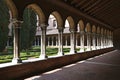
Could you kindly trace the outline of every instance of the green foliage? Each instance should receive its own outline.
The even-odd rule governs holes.
[[[23,60],[24,60],[28,59],[32,57],[33,58],[39,58],[40,54],[40,47],[34,47],[28,51],[31,53],[28,54],[24,51],[23,50],[20,54],[20,58]],[[11,62],[13,57],[13,54],[9,54],[5,55],[0,55],[0,63]],[[58,49],[59,48],[47,48],[46,51],[47,56],[50,56],[57,55]],[[63,49],[64,53],[68,53],[70,50],[70,48],[65,48]],[[11,50],[11,48],[8,49]]]
[[[37,20],[35,12],[31,10],[26,8],[24,12],[23,18],[24,22],[21,27],[22,27],[21,30],[21,50],[26,50],[30,48],[31,48],[32,44],[33,43],[36,32],[36,29],[37,25],[36,27]]]
[[[0,0],[0,52],[1,52],[5,49],[7,40],[8,40],[8,33],[9,29],[8,31],[9,17],[9,11],[7,7],[4,2],[4,0]]]

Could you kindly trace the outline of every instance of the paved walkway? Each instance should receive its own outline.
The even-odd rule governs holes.
[[[50,71],[43,74],[34,76],[24,80],[120,80],[120,51],[115,50],[115,51],[110,52],[99,56],[82,61],[66,66],[65,66],[61,68]]]

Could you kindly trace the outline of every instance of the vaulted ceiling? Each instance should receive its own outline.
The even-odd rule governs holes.
[[[103,22],[108,25],[109,25],[115,29],[120,28],[120,0],[64,0],[62,1],[73,7],[79,10],[79,11],[84,13],[85,14],[90,15],[90,16],[99,20]]]

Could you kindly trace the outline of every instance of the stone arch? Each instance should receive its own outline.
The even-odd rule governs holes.
[[[73,18],[70,16],[68,16],[67,19],[69,23],[70,27],[70,29],[75,29],[75,24]]]
[[[100,27],[98,25],[97,30],[97,34],[100,34]]]
[[[57,22],[57,28],[62,28],[63,29],[64,28],[63,23],[63,21],[61,15],[56,11],[52,12],[51,14],[56,18]]]
[[[27,8],[32,9],[34,11],[36,11],[34,12],[38,15],[39,19],[39,24],[45,23],[46,19],[44,14],[41,8],[36,4],[31,4],[27,6]]]
[[[96,26],[94,24],[92,27],[92,33],[96,33]]]
[[[86,32],[91,32],[91,28],[90,23],[87,23],[86,26]]]
[[[81,20],[78,22],[80,31],[84,31],[84,24],[83,20]]]
[[[16,7],[12,0],[5,0],[6,5],[7,5],[10,10],[12,15],[12,19],[17,19],[18,17],[18,12]]]

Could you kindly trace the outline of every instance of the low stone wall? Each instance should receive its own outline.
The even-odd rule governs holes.
[[[82,60],[95,56],[108,52],[114,50],[113,48],[108,48],[104,49],[91,51],[80,53],[69,55],[67,55],[59,57],[54,58],[50,58],[43,60],[33,62],[23,63],[17,65],[1,68],[0,69],[0,80],[20,80],[34,75],[41,74],[41,73],[55,69],[69,64]]]

